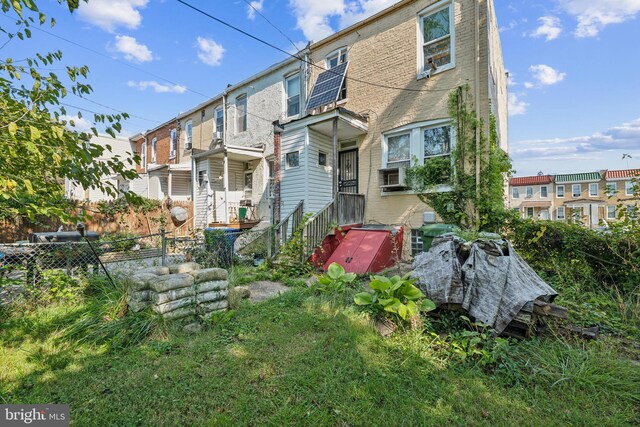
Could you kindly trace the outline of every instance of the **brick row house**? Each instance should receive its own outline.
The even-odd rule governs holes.
[[[142,158],[139,171],[147,174],[148,194],[158,198],[177,196],[176,177],[188,168],[190,176],[190,199],[194,201],[194,228],[201,229],[213,224],[226,224],[241,220],[262,226],[277,222],[302,204],[305,212],[316,214],[337,199],[338,194],[352,194],[364,203],[364,223],[404,226],[406,254],[410,248],[409,233],[416,234],[426,214],[434,213],[404,184],[405,169],[415,161],[421,164],[432,157],[449,157],[456,142],[455,128],[448,114],[449,93],[469,84],[478,118],[484,123],[486,135],[491,116],[495,117],[500,147],[507,151],[507,88],[495,11],[491,0],[403,0],[370,17],[320,41],[310,44],[296,55],[228,88],[221,94],[152,130],[131,138]]]
[[[638,210],[637,181],[640,176],[640,169],[630,169],[628,170],[606,170],[571,174],[543,175],[510,178],[509,203],[511,208],[518,211],[525,218],[531,218],[579,223],[590,228],[596,228],[617,220],[619,216],[619,206],[623,206],[630,214]]]

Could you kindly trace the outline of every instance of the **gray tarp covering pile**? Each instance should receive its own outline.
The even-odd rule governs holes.
[[[413,264],[414,270],[412,277],[418,278],[418,284],[422,291],[438,306],[445,304],[461,305],[476,321],[491,326],[499,335],[527,303],[538,299],[550,303],[558,293],[541,279],[515,251],[509,242],[480,239],[473,242],[467,242],[454,235],[448,234],[435,238],[429,251],[417,256]]]

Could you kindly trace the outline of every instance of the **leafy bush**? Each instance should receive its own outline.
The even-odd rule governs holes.
[[[313,266],[307,261],[307,245],[303,235],[304,227],[312,215],[311,213],[307,213],[293,232],[290,240],[281,247],[276,267],[278,272],[288,277],[301,277],[308,276],[313,270]]]
[[[321,293],[336,293],[343,292],[347,287],[347,286],[355,281],[357,277],[355,273],[346,273],[343,267],[339,264],[334,262],[329,267],[326,273],[318,277],[318,281],[314,288]]]
[[[122,232],[106,233],[100,237],[100,243],[109,243],[109,245],[113,251],[122,252],[130,251],[135,245],[140,242],[136,239],[137,235],[133,233],[121,231]]]
[[[359,293],[354,296],[354,301],[356,305],[367,306],[376,314],[392,314],[404,321],[408,321],[420,312],[427,312],[435,309],[435,305],[431,300],[427,299],[420,289],[413,285],[416,279],[409,279],[409,274],[402,277],[398,276],[394,276],[390,278],[382,276],[372,276],[369,286],[374,293],[365,292]]]

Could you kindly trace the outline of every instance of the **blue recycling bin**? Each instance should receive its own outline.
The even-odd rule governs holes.
[[[232,265],[235,253],[234,248],[235,242],[240,233],[240,230],[229,227],[211,227],[205,229],[205,248],[217,258],[221,267],[225,268]]]

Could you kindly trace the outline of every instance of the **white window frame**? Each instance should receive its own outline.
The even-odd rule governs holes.
[[[617,194],[617,182],[607,182],[605,186],[605,192],[607,196],[613,196]]]
[[[436,128],[446,126],[450,126],[450,145],[448,153],[431,156],[429,158],[435,157],[450,156],[456,144],[456,138],[455,129],[450,119],[438,119],[438,120],[419,122],[404,126],[385,133],[382,138],[382,168],[388,168],[395,167],[395,163],[402,163],[409,162],[410,166],[417,160],[418,165],[423,165],[425,160],[424,153],[424,143],[423,130],[429,128]],[[409,160],[388,163],[388,138],[404,134],[409,134],[410,141]]]
[[[634,185],[633,181],[625,181],[625,195],[628,196],[633,196],[634,194]]]
[[[572,188],[571,192],[572,198],[580,198],[582,194],[582,184],[572,184]],[[578,193],[579,193],[577,197],[575,194],[575,188],[577,187],[580,189]]]
[[[565,196],[565,186],[563,185],[556,185],[556,197],[559,198],[564,198]],[[561,188],[561,192],[560,190]]]
[[[519,192],[519,188],[517,187],[512,187],[512,198],[515,199],[519,199],[520,197]]]
[[[285,117],[292,118],[299,117],[301,110],[302,106],[301,87],[301,76],[299,72],[296,72],[285,77],[284,84],[285,101],[284,105],[285,111]],[[294,79],[298,79],[298,94],[293,96],[289,94],[289,82]],[[296,96],[298,97],[298,112],[292,115],[289,110],[289,101]]]
[[[185,124],[185,147],[189,147],[193,148],[193,125],[192,120],[188,120]]]
[[[154,164],[156,163],[157,159],[157,139],[155,136],[152,140],[151,145],[151,151],[152,149],[151,156],[151,163]]]
[[[221,106],[214,108],[214,124],[213,129],[214,127],[214,132],[220,132],[223,136],[224,132],[224,111],[222,106]],[[220,127],[218,124],[218,119],[220,112],[222,114],[221,118],[222,120],[222,124]]]
[[[248,102],[248,98],[246,94],[241,95],[237,96],[235,102],[236,118],[235,122],[236,126],[236,133],[241,133],[246,131],[248,126],[247,120]],[[244,110],[240,110],[238,107],[240,102],[244,102]],[[240,111],[244,112],[241,116]]]
[[[172,128],[170,134],[170,154],[169,158],[171,159],[175,159],[177,154],[177,148],[178,144],[177,139],[177,128]]]
[[[527,186],[526,189],[525,198],[532,198],[534,193],[533,191],[533,187],[529,186]]]
[[[320,150],[318,153],[318,166],[320,167],[324,167],[328,166],[328,154],[325,152]],[[321,163],[320,160],[321,155],[324,155],[324,164]]]
[[[526,211],[525,212],[526,218],[534,218],[535,212],[535,211],[534,207],[526,207]],[[532,213],[529,213],[530,212]]]
[[[543,198],[548,198],[548,186],[545,185],[540,187],[540,197]],[[543,189],[545,190],[545,194],[543,196]]]
[[[565,220],[566,218],[566,214],[565,207],[563,206],[561,206],[557,208],[556,215],[556,219],[559,220]]]
[[[454,6],[455,2],[451,0],[441,0],[418,13],[417,18],[417,79],[426,78],[439,73],[455,68],[455,15]],[[424,46],[428,44],[438,43],[448,36],[425,43],[424,40],[424,22],[423,18],[427,16],[438,12],[447,8],[449,9],[449,17],[450,29],[449,33],[450,43],[450,63],[436,68],[436,70],[429,69],[425,69],[424,62]]]
[[[614,205],[608,205],[606,214],[607,215],[607,219],[612,220],[618,219],[617,218],[617,207]],[[609,210],[612,208],[613,208],[613,213]]]
[[[293,151],[285,153],[285,168],[286,170],[295,169],[300,167],[300,151],[298,150],[294,150],[296,151]],[[295,166],[291,166],[289,163],[288,156],[291,154],[297,154],[298,156],[298,164]]]
[[[141,154],[140,152],[141,162],[142,168],[146,169],[147,165],[147,142],[143,142],[141,145]]]
[[[599,187],[598,183],[590,183],[589,186],[589,197],[598,197],[599,195]],[[592,191],[592,190],[594,187],[595,185],[595,195]]]
[[[337,49],[328,54],[325,58],[325,69],[328,70],[348,61],[348,48],[345,46]],[[337,63],[332,68],[330,65],[330,61],[337,58]]]

